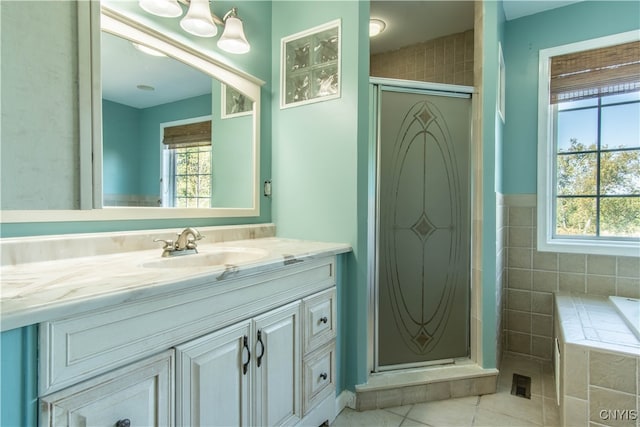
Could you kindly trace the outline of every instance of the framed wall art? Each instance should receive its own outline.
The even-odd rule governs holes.
[[[285,108],[338,98],[341,94],[341,20],[336,20],[281,39],[281,85],[280,104],[281,108]]]
[[[221,118],[224,119],[251,114],[253,110],[253,102],[243,94],[237,90],[224,84],[221,84]]]

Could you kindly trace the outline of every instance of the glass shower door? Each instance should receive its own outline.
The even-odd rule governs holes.
[[[470,214],[469,173],[471,101],[469,96],[444,96],[425,92],[381,88],[378,97],[378,215],[377,255],[378,283],[377,349],[376,370],[425,365],[468,356],[469,348],[470,242]]]

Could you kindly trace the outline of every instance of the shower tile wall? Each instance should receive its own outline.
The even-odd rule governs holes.
[[[474,30],[468,31],[447,36],[405,47],[393,51],[371,55],[370,62],[370,76],[380,77],[473,86],[474,42]]]
[[[615,295],[636,298],[640,298],[640,258],[594,255],[540,252],[536,251],[536,206],[535,195],[514,195],[505,197],[507,230],[506,257],[506,274],[504,282],[503,348],[508,351],[526,354],[550,360],[552,356],[553,318],[553,292],[559,291],[601,295]]]

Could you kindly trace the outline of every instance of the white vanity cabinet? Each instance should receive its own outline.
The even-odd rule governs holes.
[[[258,425],[271,426],[296,424],[301,418],[299,385],[300,351],[299,327],[300,319],[300,302],[294,302],[283,307],[177,347],[177,389],[178,413],[177,424],[184,427],[201,425],[220,426],[237,426]]]
[[[39,390],[42,426],[90,425],[144,426],[255,425],[319,425],[335,416],[335,344],[336,326],[335,255],[315,259],[289,260],[262,272],[242,277],[207,280],[183,287],[178,291],[146,295],[138,299],[132,298],[114,306],[40,324]]]

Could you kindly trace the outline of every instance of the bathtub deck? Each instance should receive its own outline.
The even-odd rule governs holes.
[[[598,296],[559,293],[555,295],[558,319],[564,333],[565,343],[580,345],[595,349],[621,353],[634,356],[640,356],[640,341],[608,298]]]

